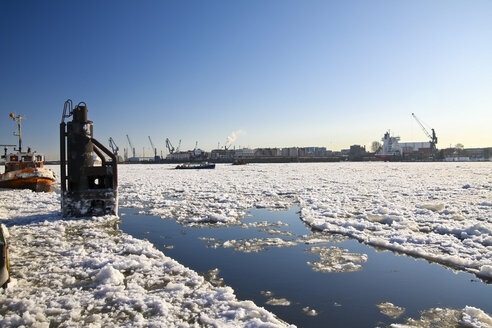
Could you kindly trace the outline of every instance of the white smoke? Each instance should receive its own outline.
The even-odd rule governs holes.
[[[237,131],[233,131],[230,136],[227,137],[226,143],[226,147],[228,147],[237,140],[238,136],[245,133],[243,132],[245,131],[239,130]]]

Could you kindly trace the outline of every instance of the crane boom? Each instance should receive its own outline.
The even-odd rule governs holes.
[[[148,136],[151,146],[154,151],[154,156],[157,157],[157,148],[155,148],[150,136]]]
[[[431,146],[435,148],[436,143],[437,145],[438,140],[434,129],[432,127],[431,129],[432,133],[429,133],[422,123],[413,112],[412,115],[417,122],[419,124],[426,135],[430,140],[431,144]]]
[[[166,141],[166,146],[170,154],[173,154],[175,150],[174,146],[173,146],[168,138],[166,138],[165,143]]]
[[[114,155],[117,156],[118,156],[119,147],[116,144],[112,137],[110,137],[109,140],[109,144],[111,148]]]
[[[135,148],[134,148],[128,135],[128,133],[126,136],[130,147],[132,150],[133,158],[137,157],[136,156]]]

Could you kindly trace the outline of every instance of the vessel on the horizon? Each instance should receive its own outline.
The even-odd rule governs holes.
[[[430,140],[427,142],[408,142],[400,143],[400,136],[391,136],[389,131],[386,132],[381,140],[383,142],[381,148],[376,152],[375,157],[386,161],[391,160],[418,159],[434,159],[433,157],[436,151],[437,137],[434,129],[431,127],[431,134],[428,131],[414,113],[411,114],[421,127],[423,131]]]
[[[387,161],[394,160],[403,160],[403,159],[417,156],[430,158],[432,155],[435,148],[432,142],[399,142],[401,137],[397,136],[391,136],[389,131],[387,131],[381,140],[382,141],[382,145],[378,152],[376,152],[375,157],[379,159]]]
[[[201,162],[203,163],[186,163],[176,166],[175,169],[215,169],[215,163]]]
[[[29,189],[38,192],[43,192],[52,191],[51,186],[55,179],[54,173],[50,170],[44,167],[44,155],[36,153],[29,148],[27,152],[22,152],[21,127],[21,120],[23,117],[19,115],[17,116],[11,113],[10,117],[18,123],[18,134],[14,134],[19,137],[19,144],[17,152],[7,153],[7,145],[4,149],[5,168],[4,172],[0,177],[0,188],[23,189]]]
[[[233,165],[246,165],[249,163],[247,162],[243,159],[235,159],[232,164]]]

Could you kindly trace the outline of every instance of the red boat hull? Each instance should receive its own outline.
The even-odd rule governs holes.
[[[44,168],[26,168],[18,170],[10,171],[5,173],[0,176],[0,188],[21,189],[29,189],[36,192],[47,192],[52,191],[51,186],[55,179],[53,172]]]
[[[19,189],[29,189],[36,192],[49,192],[53,191],[51,186],[53,182],[53,180],[45,178],[19,178],[15,179],[3,181],[0,181],[0,188]]]

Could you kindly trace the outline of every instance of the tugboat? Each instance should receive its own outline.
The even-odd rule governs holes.
[[[11,113],[10,116],[14,121],[18,123],[18,134],[13,134],[19,137],[19,142],[18,151],[15,153],[7,153],[7,144],[4,149],[5,168],[4,172],[0,177],[0,188],[23,189],[29,189],[36,192],[47,192],[52,191],[51,186],[55,179],[54,173],[50,170],[44,167],[44,156],[32,151],[29,147],[27,152],[22,152],[21,125],[21,121],[24,117]]]
[[[243,159],[235,159],[232,164],[233,165],[246,165],[249,163],[247,162]]]

